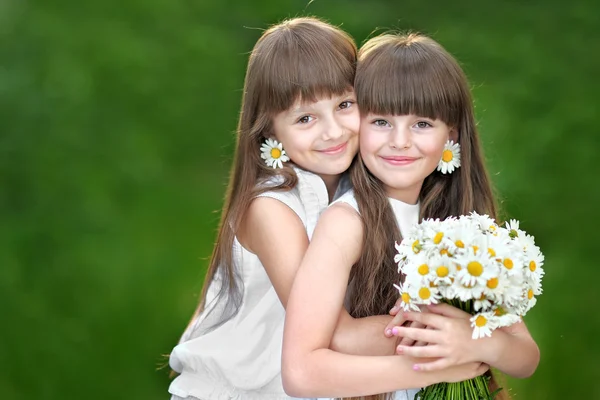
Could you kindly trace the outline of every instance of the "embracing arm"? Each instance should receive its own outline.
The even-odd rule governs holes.
[[[244,247],[258,256],[268,275],[283,306],[287,307],[288,298],[296,273],[308,246],[308,239],[305,228],[300,219],[290,208],[283,203],[275,199],[266,197],[258,197],[251,203],[238,234],[238,239]],[[388,338],[383,335],[383,329],[393,318],[389,316],[377,316],[355,319],[341,306],[339,314],[339,322],[330,345],[332,349],[345,353],[354,354],[387,355],[394,354],[397,337]]]
[[[289,395],[300,397],[347,397],[389,392],[400,389],[426,386],[439,381],[463,380],[485,372],[479,363],[434,373],[415,371],[411,368],[416,360],[403,356],[363,356],[342,354],[329,349],[344,299],[350,270],[358,258],[362,247],[362,224],[356,212],[348,206],[342,204],[330,207],[322,215],[294,282],[287,309],[282,362],[282,373],[284,388]]]
[[[526,378],[531,376],[537,368],[540,358],[540,354],[538,346],[531,336],[523,321],[511,326],[495,330],[490,338],[487,338],[481,341],[483,357],[487,359],[482,361],[510,376],[517,378]]]

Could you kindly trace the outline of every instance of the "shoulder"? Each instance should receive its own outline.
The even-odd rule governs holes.
[[[352,208],[358,213],[358,206],[353,189],[350,189],[334,201],[330,207],[337,204],[346,204],[346,205],[351,207]]]
[[[275,236],[287,237],[292,242],[294,237],[302,237],[306,236],[306,230],[297,204],[292,201],[293,197],[288,195],[275,197],[267,196],[260,196],[252,200],[242,219],[241,225],[236,233],[239,242],[248,250],[255,253],[256,241],[269,240]],[[281,194],[278,192],[268,192],[273,193]],[[281,192],[282,195],[288,192]]]
[[[340,244],[342,242],[351,243],[354,245],[362,243],[363,235],[364,234],[361,216],[355,208],[347,202],[340,201],[334,203],[324,211],[319,220],[313,236],[313,240],[319,240],[320,237],[326,237],[329,241]]]

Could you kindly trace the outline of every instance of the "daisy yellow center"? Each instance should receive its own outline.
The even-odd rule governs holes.
[[[529,266],[530,271],[533,272],[536,270],[537,266],[535,262],[535,261],[531,260],[533,261],[530,261]]]
[[[439,286],[437,285],[432,281],[430,281],[429,286],[431,288],[435,288]]]
[[[485,326],[487,324],[487,320],[483,315],[479,315],[476,319],[475,321],[475,325],[480,328]]]
[[[502,316],[506,314],[506,311],[501,307],[499,307],[494,310],[494,314],[497,316]]]
[[[496,255],[496,253],[494,249],[490,248],[488,248],[488,252],[491,257],[495,257]]]
[[[438,232],[435,236],[433,240],[433,241],[435,244],[439,244],[441,241],[444,235],[443,232]]]
[[[429,268],[427,264],[423,264],[418,267],[418,273],[423,276],[428,274],[429,272]]]
[[[462,268],[462,266],[458,265],[456,265],[457,272],[458,270],[459,272]]]
[[[418,240],[416,240],[412,245],[412,249],[415,254],[419,253],[421,249],[421,246]]]
[[[281,150],[277,148],[272,148],[270,153],[272,158],[277,159],[281,157]]]
[[[496,231],[496,227],[494,225],[490,225],[489,230],[492,231]]]
[[[419,297],[424,300],[426,300],[430,298],[431,294],[430,289],[426,287],[422,287],[419,291]]]
[[[534,296],[533,290],[531,289],[529,289],[527,293],[527,296],[530,301]]]
[[[402,301],[406,304],[410,303],[410,296],[409,294],[405,292],[406,293],[402,293],[401,298],[402,296]]]
[[[442,160],[447,163],[453,160],[453,154],[451,150],[444,150],[442,156]]]
[[[486,299],[486,297],[483,293],[479,298],[479,299],[477,300],[482,301]]]
[[[460,240],[457,240],[455,243],[455,245],[459,248],[463,248],[465,247],[464,243]]]
[[[509,258],[507,258],[503,260],[503,265],[509,270],[513,268],[514,264],[513,261]]]
[[[493,289],[497,288],[499,282],[498,278],[492,278],[487,281],[487,287],[491,289]]]
[[[472,246],[472,247],[474,251],[474,253],[478,253],[477,252],[479,249],[479,247],[475,245]]]
[[[480,276],[483,272],[483,268],[482,264],[476,261],[473,261],[468,263],[467,268],[469,273],[473,276]]]
[[[441,249],[440,251],[440,255],[446,255],[451,257],[453,255],[447,250],[449,249]]]
[[[448,267],[444,266],[439,266],[436,270],[437,276],[442,278],[448,276],[449,272],[449,271]]]

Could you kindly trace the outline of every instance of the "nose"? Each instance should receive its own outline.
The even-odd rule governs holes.
[[[334,140],[338,139],[344,135],[344,126],[333,116],[324,127],[323,138],[326,140]]]
[[[411,143],[411,139],[410,135],[411,133],[409,127],[398,126],[394,128],[394,129],[390,131],[389,142],[389,147],[397,149],[404,149],[410,147]]]

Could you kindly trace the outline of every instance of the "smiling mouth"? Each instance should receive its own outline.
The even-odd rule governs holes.
[[[412,163],[418,160],[418,158],[409,157],[401,156],[382,156],[381,158],[388,163],[394,165],[407,165]]]
[[[342,143],[342,144],[322,150],[319,150],[319,152],[324,153],[330,155],[337,154],[343,152],[346,148],[348,143],[346,142]]]

